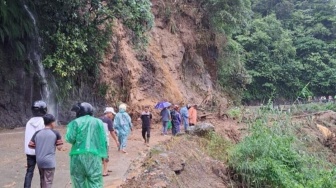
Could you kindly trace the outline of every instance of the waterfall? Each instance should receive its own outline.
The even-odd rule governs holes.
[[[34,28],[34,32],[32,36],[32,40],[30,45],[29,48],[28,58],[31,62],[32,63],[38,67],[35,68],[37,68],[40,78],[40,82],[39,84],[41,87],[40,93],[43,101],[44,100],[47,104],[48,108],[48,113],[53,114],[56,118],[57,120],[58,112],[56,101],[55,98],[55,94],[53,91],[53,87],[50,87],[51,85],[55,87],[56,86],[54,78],[50,75],[49,82],[51,82],[52,83],[48,83],[48,79],[47,80],[46,72],[42,63],[41,52],[41,38],[40,38],[36,20],[32,12],[31,12],[26,4],[23,4],[24,7],[33,23]]]

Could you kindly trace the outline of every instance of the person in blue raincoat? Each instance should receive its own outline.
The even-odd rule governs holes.
[[[115,116],[113,124],[115,130],[117,130],[118,138],[119,143],[120,143],[119,147],[119,151],[124,152],[122,153],[127,153],[125,150],[127,142],[128,137],[130,133],[132,130],[132,125],[131,118],[127,112],[126,111],[126,104],[121,104],[119,107],[119,111]]]
[[[185,107],[184,105],[180,110],[180,113],[184,127],[184,131],[186,132],[189,126],[189,120],[188,122],[189,116],[189,115],[188,111],[190,107],[190,106],[188,103]]]

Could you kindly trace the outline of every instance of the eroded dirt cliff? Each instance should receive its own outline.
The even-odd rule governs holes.
[[[70,109],[73,103],[83,101],[89,102],[95,106],[97,111],[96,115],[100,115],[106,105],[117,107],[120,102],[125,102],[130,106],[129,111],[132,116],[136,118],[144,105],[152,106],[159,101],[166,100],[179,105],[189,103],[198,104],[200,109],[215,110],[219,108],[224,109],[227,105],[226,97],[220,92],[217,86],[217,66],[216,61],[219,55],[218,44],[226,42],[209,29],[208,21],[200,5],[193,1],[168,1],[152,0],[152,11],[155,17],[155,25],[148,34],[148,45],[138,48],[132,41],[132,32],[123,25],[120,20],[115,20],[113,26],[113,38],[105,54],[104,60],[100,65],[99,79],[89,78],[75,80],[71,91],[69,91],[68,96],[57,102],[57,110],[55,114],[61,124],[65,124],[73,118]],[[0,55],[0,63],[2,67],[0,71],[0,127],[12,128],[24,125],[31,116],[30,106],[33,101],[41,99],[41,89],[42,85],[39,74],[35,67],[28,62],[10,61],[5,54],[11,54],[2,48]]]
[[[155,25],[150,33],[148,46],[141,49],[135,48],[132,42],[128,31],[119,21],[115,21],[113,29],[114,36],[110,47],[107,51],[104,61],[101,65],[100,84],[106,85],[107,91],[105,96],[107,100],[107,104],[116,105],[120,102],[125,102],[133,107],[132,115],[136,114],[144,104],[153,106],[157,101],[167,100],[179,105],[187,103],[192,103],[200,105],[207,103],[207,106],[220,106],[225,107],[227,102],[224,96],[217,92],[216,81],[216,59],[218,54],[215,34],[205,28],[207,24],[202,23],[203,19],[202,10],[198,9],[196,3],[180,2],[168,2],[153,0],[152,10],[155,17]]]

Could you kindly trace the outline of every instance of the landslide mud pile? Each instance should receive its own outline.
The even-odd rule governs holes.
[[[155,188],[156,187],[190,187],[197,188],[206,187],[223,188],[232,186],[228,172],[229,172],[225,164],[206,155],[200,147],[200,137],[195,137],[188,136],[184,137],[175,137],[163,144],[152,148],[146,159],[142,163],[134,164],[131,166],[128,179],[122,187],[126,188],[147,187]]]
[[[131,116],[138,114],[142,105],[149,105],[153,106],[156,102],[163,100],[167,100],[175,104],[192,103],[200,105],[204,100],[208,107],[212,105],[224,107],[225,109],[227,104],[226,97],[221,94],[216,86],[217,75],[216,62],[219,53],[216,47],[216,43],[215,34],[206,29],[206,23],[202,23],[203,14],[202,10],[197,8],[196,2],[189,2],[177,1],[173,2],[152,0],[152,11],[155,16],[155,25],[150,34],[148,46],[143,49],[134,47],[129,32],[126,27],[116,20],[113,29],[113,40],[106,54],[104,61],[100,66],[100,80],[96,83],[105,86],[106,92],[105,98],[108,104],[115,105],[122,101],[133,107],[132,108]]]
[[[325,112],[318,113],[315,115],[316,123],[317,127],[321,134],[319,138],[319,141],[327,147],[334,153],[336,153],[336,112],[332,111],[327,111]]]

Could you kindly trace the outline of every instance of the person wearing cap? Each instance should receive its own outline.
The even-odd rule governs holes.
[[[103,116],[99,118],[103,121],[105,132],[106,132],[107,150],[107,154],[109,150],[109,135],[111,135],[117,146],[118,147],[119,147],[119,143],[117,139],[117,137],[113,128],[113,118],[116,113],[112,107],[106,107],[106,108],[104,112],[104,116]],[[107,176],[109,175],[108,172],[112,172],[107,169],[107,164],[109,161],[109,156],[106,157],[108,158],[103,158],[103,176]]]
[[[125,150],[127,142],[128,137],[130,133],[132,130],[132,125],[131,118],[127,112],[126,111],[127,106],[124,103],[119,106],[119,111],[115,116],[113,124],[114,129],[118,132],[118,140],[120,144],[119,143],[119,148],[118,150],[126,154],[127,153]]]
[[[45,128],[36,132],[31,139],[28,145],[30,148],[35,149],[37,165],[40,173],[40,188],[51,188],[54,176],[55,171],[56,163],[55,153],[56,149],[61,150],[63,143],[61,136],[59,132],[55,130],[53,130],[55,126],[55,121],[56,121],[54,116],[50,114],[43,115],[43,117]]]
[[[190,105],[188,104],[184,106],[180,109],[180,114],[182,118],[181,117],[184,127],[184,131],[186,132],[189,126],[189,116],[188,111],[190,107]]]
[[[150,127],[151,123],[152,115],[149,110],[149,106],[145,106],[145,108],[143,112],[142,111],[140,119],[142,120],[142,136],[146,145],[149,146],[150,132]]]
[[[67,132],[66,130],[65,140],[72,145],[69,155],[70,155],[70,173],[71,177],[72,187],[77,188],[100,188],[104,187],[103,183],[102,168],[102,158],[107,158],[106,134],[104,128],[103,122],[98,118],[93,117],[93,113],[94,109],[92,105],[86,102],[81,102],[74,105],[71,110],[72,111],[76,112],[76,119],[72,120],[67,126]]]

